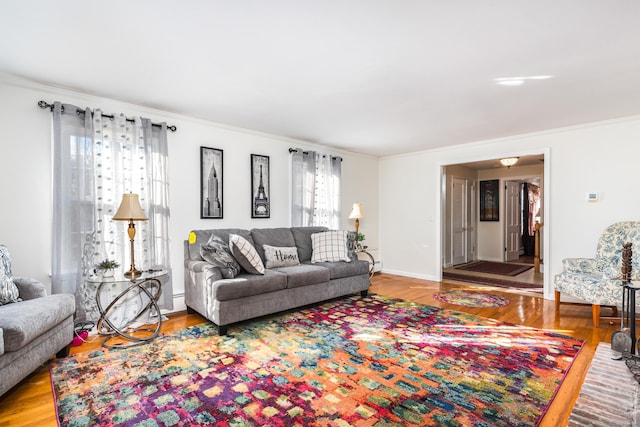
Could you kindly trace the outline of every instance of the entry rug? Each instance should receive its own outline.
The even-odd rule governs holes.
[[[434,294],[435,299],[441,302],[457,305],[472,307],[495,308],[504,306],[509,304],[509,300],[499,296],[486,293],[466,290],[446,290]]]
[[[464,274],[448,272],[442,272],[443,280],[452,280],[499,287],[506,288],[524,290],[531,292],[543,292],[543,286],[537,284],[522,282],[511,280],[499,279],[490,277],[476,276],[469,274]]]
[[[218,337],[212,323],[205,323],[162,336],[148,345],[121,350],[104,350],[82,353],[51,362],[51,374],[60,426],[108,425],[113,426],[400,426],[460,425],[465,426],[535,426],[544,414],[584,342],[575,338],[415,303],[373,295],[365,298],[356,296],[229,327],[230,336]]]
[[[513,264],[509,263],[485,261],[477,261],[468,264],[455,266],[456,269],[487,273],[510,276],[515,276],[534,267],[533,265]]]

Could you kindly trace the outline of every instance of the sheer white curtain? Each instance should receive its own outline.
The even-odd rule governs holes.
[[[53,244],[52,287],[54,293],[72,293],[76,295],[77,318],[95,318],[94,295],[84,282],[96,263],[107,258],[118,261],[127,268],[130,246],[126,230],[127,222],[111,220],[125,192],[138,193],[141,205],[150,220],[136,222],[135,254],[137,267],[142,270],[153,268],[170,269],[168,224],[169,220],[166,123],[153,127],[150,120],[138,117],[129,122],[123,114],[117,114],[112,118],[103,116],[101,111],[81,110],[72,105],[55,102],[53,110],[54,147],[53,182]],[[171,280],[163,285],[160,303],[161,308],[173,309],[173,296]]]
[[[312,151],[304,151],[300,149],[291,150],[292,180],[291,186],[292,190],[291,222],[293,226],[325,226],[331,229],[338,229],[340,222],[340,200],[341,158]]]

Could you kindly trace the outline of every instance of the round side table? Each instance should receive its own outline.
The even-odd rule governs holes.
[[[156,338],[161,328],[162,322],[162,317],[158,303],[162,282],[168,279],[168,272],[164,270],[157,271],[147,271],[135,278],[125,278],[121,273],[112,278],[88,278],[89,282],[98,283],[96,294],[96,302],[100,315],[97,325],[98,332],[105,336],[102,345],[108,348],[126,348],[147,343]],[[150,327],[145,324],[139,327],[131,326],[144,315],[155,318],[154,326]],[[128,342],[109,343],[110,340],[117,337],[125,338]]]
[[[369,251],[369,249],[365,246],[354,249],[356,256],[361,253],[367,256],[369,259],[368,258],[369,264],[369,273],[370,279],[372,278],[375,273],[374,268],[375,270],[375,260],[373,256]]]

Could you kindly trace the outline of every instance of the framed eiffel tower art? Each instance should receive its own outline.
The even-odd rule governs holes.
[[[269,178],[270,174],[269,163],[269,156],[251,154],[251,172],[252,192],[251,196],[252,214],[252,218],[270,218],[270,183]]]

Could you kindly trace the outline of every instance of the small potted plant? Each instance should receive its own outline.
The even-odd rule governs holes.
[[[359,248],[363,248],[362,243],[365,239],[365,235],[362,233],[358,232],[356,238],[356,247]]]
[[[115,268],[119,267],[120,264],[117,261],[106,259],[100,262],[95,265],[95,273],[102,275],[102,277],[113,277]]]

